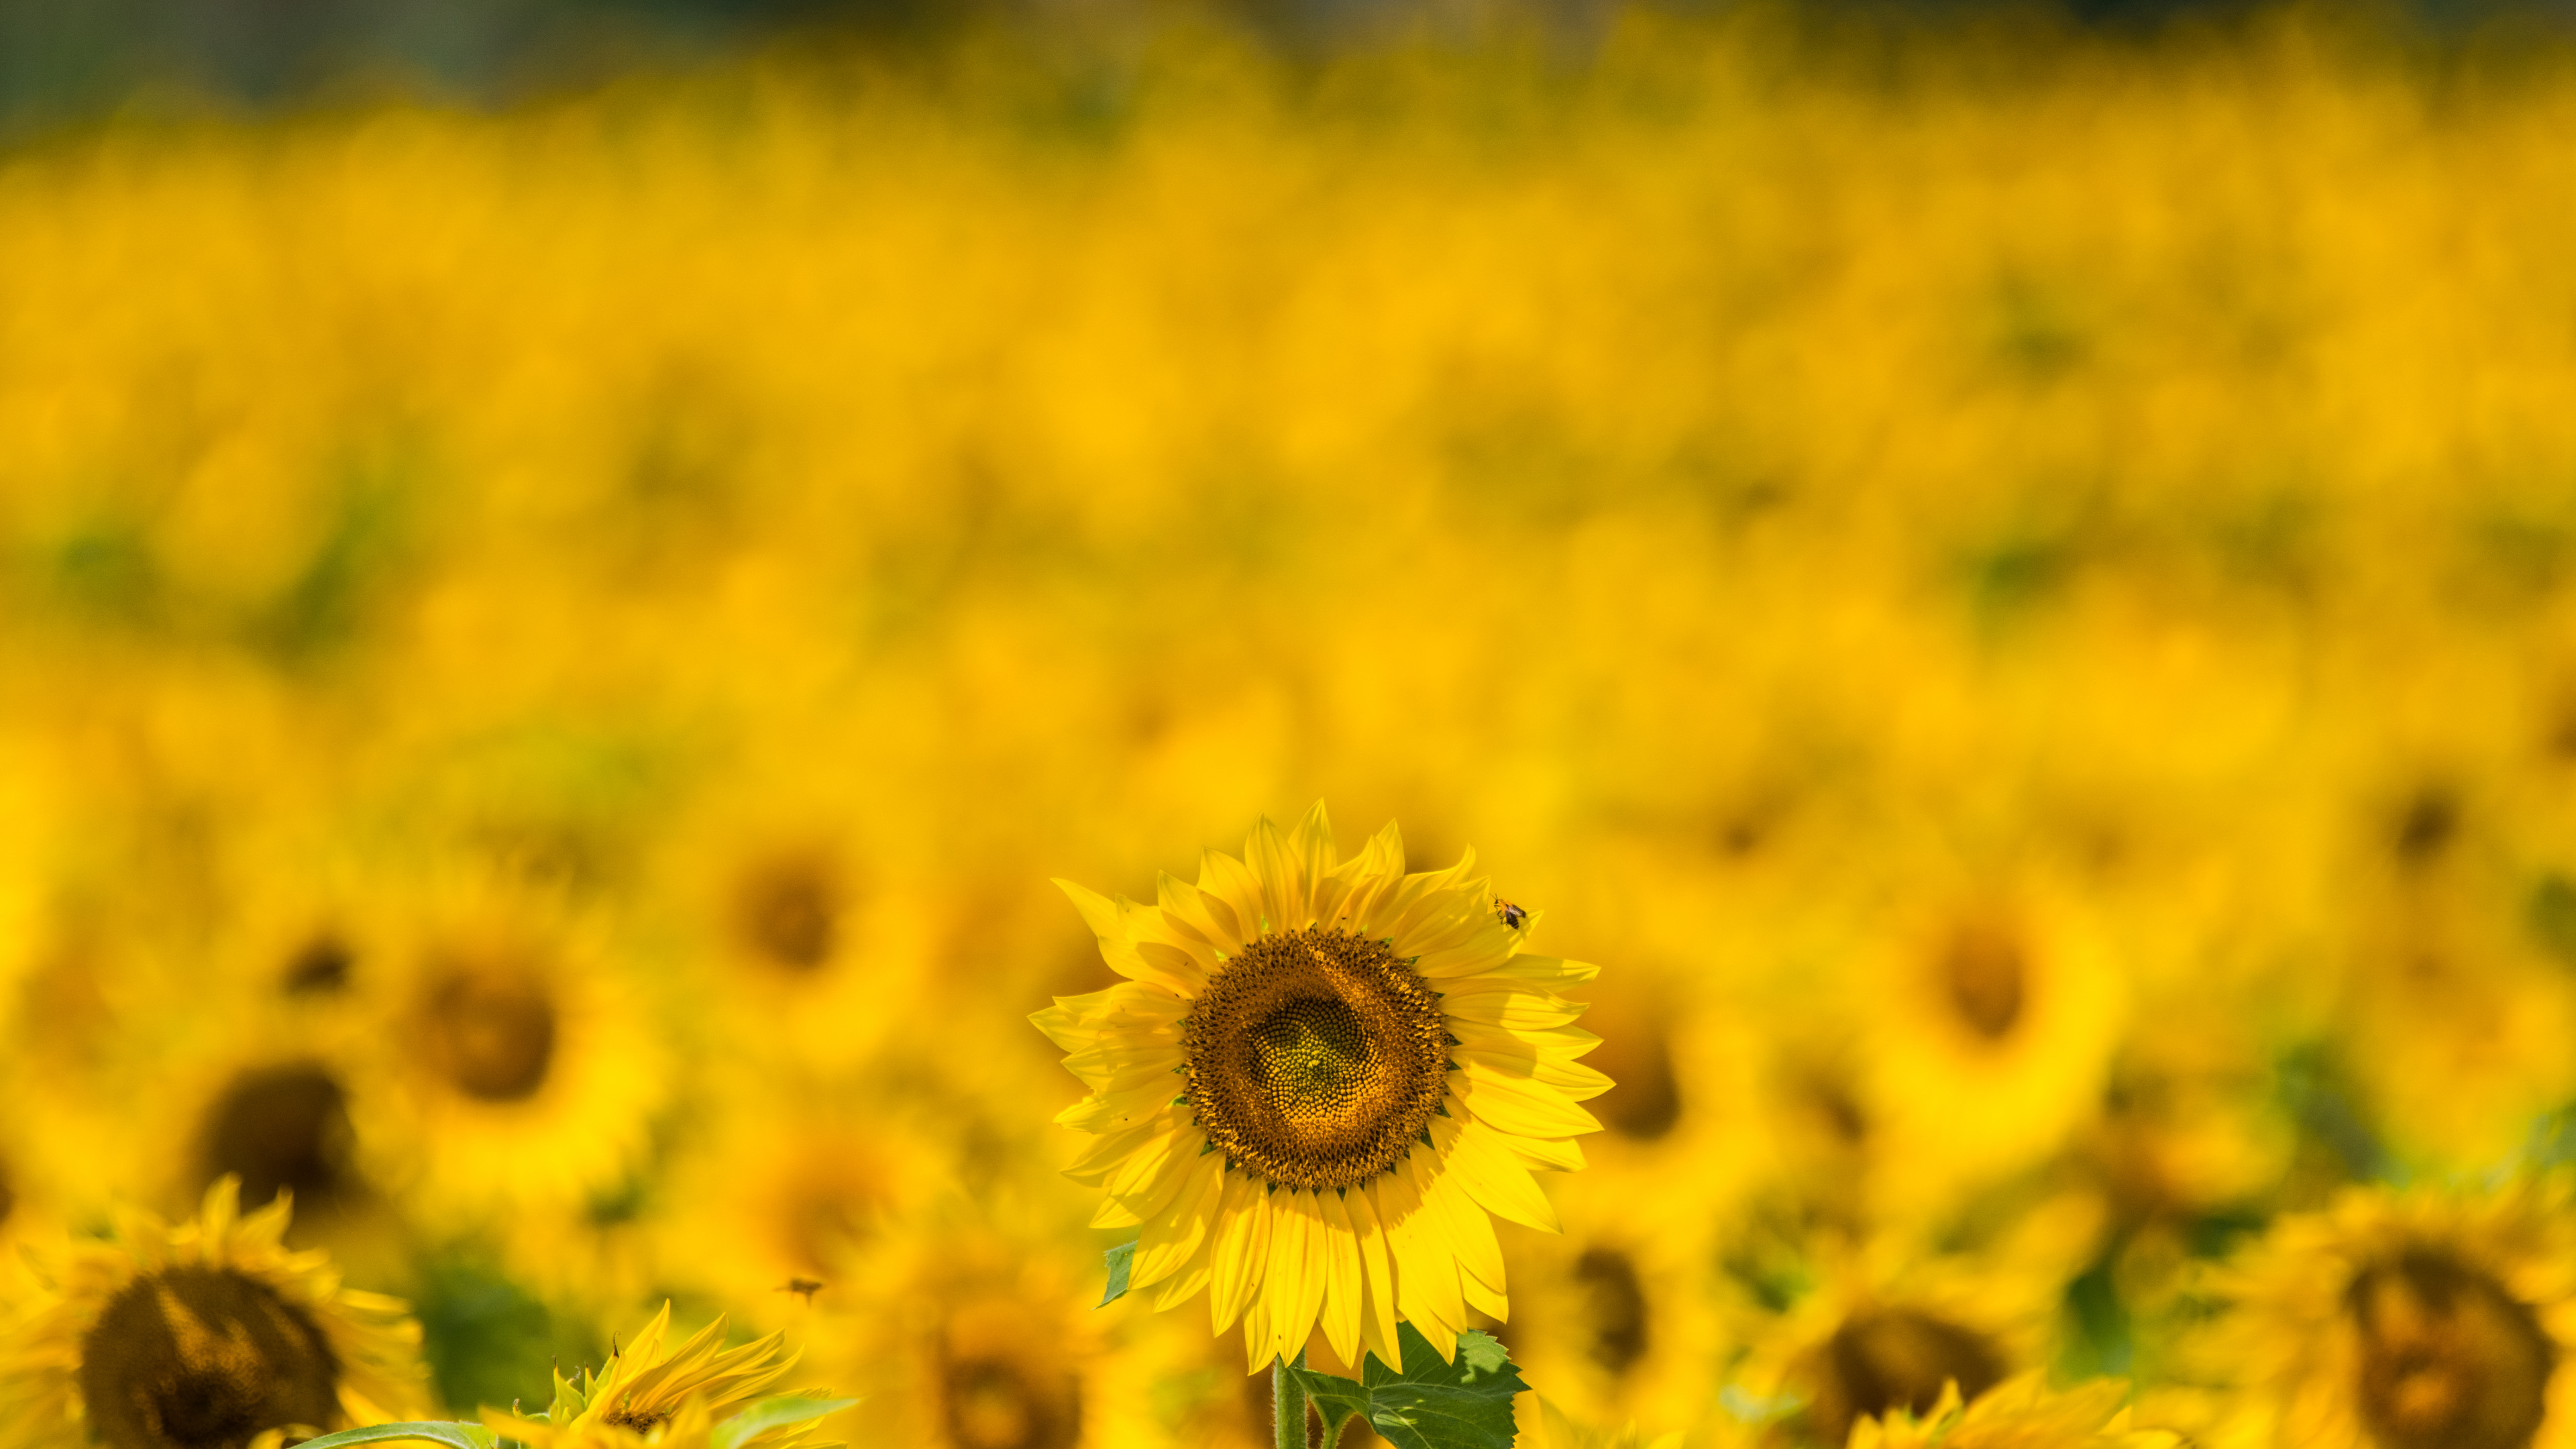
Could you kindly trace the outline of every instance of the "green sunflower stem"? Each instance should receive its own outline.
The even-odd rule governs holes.
[[[1284,1358],[1274,1360],[1273,1377],[1274,1407],[1274,1449],[1307,1449],[1307,1396]]]

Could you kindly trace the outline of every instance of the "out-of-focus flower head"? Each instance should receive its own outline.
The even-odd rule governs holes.
[[[0,1444],[10,1449],[66,1449],[93,1442],[128,1449],[198,1449],[211,1445],[239,1446],[270,1430],[305,1434],[416,1417],[426,1398],[419,1328],[400,1301],[344,1287],[327,1254],[282,1247],[291,1207],[284,1198],[246,1216],[238,1212],[238,1183],[226,1177],[207,1190],[198,1218],[173,1226],[141,1210],[120,1213],[112,1241],[67,1243],[41,1256],[0,1348]]]
[[[776,1333],[730,1349],[725,1348],[726,1320],[719,1317],[669,1352],[664,1349],[672,1312],[668,1304],[597,1372],[585,1367],[573,1376],[555,1373],[553,1397],[542,1421],[486,1409],[483,1421],[502,1435],[545,1449],[649,1443],[701,1443],[712,1424],[755,1402],[790,1371],[799,1357],[786,1349],[784,1335]],[[774,1449],[805,1444],[816,1425],[807,1421],[762,1431],[744,1443]]]
[[[2056,1393],[2048,1390],[2043,1373],[2032,1370],[1965,1401],[1957,1383],[1946,1385],[1937,1403],[1922,1413],[1899,1409],[1854,1424],[1848,1449],[2178,1449],[2184,1440],[2171,1430],[2137,1428],[2128,1404],[2129,1385],[2115,1380],[2097,1380]]]
[[[2484,1190],[2355,1188],[2323,1210],[2286,1216],[2211,1279],[2210,1289],[2227,1308],[2194,1346],[2209,1381],[2232,1389],[2232,1431],[2252,1441],[2314,1445],[2324,1449],[2560,1449],[2576,1441],[2576,1226],[2568,1219],[2569,1183],[2552,1175]]]

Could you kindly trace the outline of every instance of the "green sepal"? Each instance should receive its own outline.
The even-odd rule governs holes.
[[[1095,1307],[1104,1307],[1125,1295],[1128,1291],[1134,1258],[1139,1245],[1136,1240],[1108,1249],[1105,1258],[1107,1269],[1107,1280],[1104,1296]]]
[[[1499,1341],[1473,1329],[1459,1335],[1455,1362],[1445,1362],[1412,1324],[1399,1322],[1398,1350],[1406,1368],[1400,1373],[1369,1355],[1358,1382],[1308,1369],[1302,1358],[1288,1369],[1325,1421],[1328,1442],[1353,1415],[1364,1417],[1382,1438],[1399,1449],[1509,1449],[1517,1437],[1512,1398],[1527,1388]]]
[[[713,1449],[735,1449],[758,1434],[769,1429],[809,1421],[857,1404],[858,1398],[823,1398],[800,1395],[789,1395],[762,1400],[716,1424],[711,1433]]]
[[[353,1428],[302,1441],[302,1445],[323,1449],[399,1441],[429,1441],[451,1446],[455,1449],[496,1449],[498,1438],[496,1432],[479,1423],[462,1421],[422,1421],[394,1423]]]

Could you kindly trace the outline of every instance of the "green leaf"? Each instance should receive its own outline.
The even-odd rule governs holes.
[[[1399,1352],[1405,1368],[1401,1374],[1372,1357],[1364,1361],[1362,1379],[1356,1382],[1295,1365],[1289,1370],[1326,1421],[1328,1437],[1354,1414],[1365,1418],[1380,1436],[1399,1449],[1509,1449],[1516,1437],[1512,1398],[1527,1388],[1500,1342],[1476,1330],[1460,1334],[1455,1362],[1444,1362],[1412,1324],[1399,1322]]]
[[[736,1449],[746,1441],[767,1429],[813,1420],[859,1403],[857,1398],[831,1399],[792,1395],[763,1400],[717,1424],[712,1431],[711,1439],[715,1449]]]
[[[1095,1307],[1104,1307],[1127,1294],[1138,1242],[1132,1241],[1109,1249],[1105,1255],[1108,1273],[1105,1295]]]
[[[498,1440],[495,1432],[479,1423],[456,1421],[404,1422],[353,1428],[302,1441],[303,1445],[323,1449],[398,1441],[430,1441],[451,1446],[455,1449],[496,1449]]]

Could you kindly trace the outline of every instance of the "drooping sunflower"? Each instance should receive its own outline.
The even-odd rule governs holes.
[[[2535,1180],[2474,1194],[2437,1190],[2353,1189],[2322,1211],[2285,1216],[2213,1282],[2229,1309],[2199,1344],[2216,1381],[2233,1387],[2244,1441],[2318,1449],[2559,1449],[2576,1442],[2576,1241],[2563,1180]]]
[[[1094,1225],[1141,1229],[1130,1283],[1167,1309],[1207,1290],[1216,1332],[1242,1320],[1250,1370],[1300,1353],[1319,1324],[1332,1356],[1355,1366],[1364,1350],[1399,1366],[1396,1323],[1404,1319],[1448,1358],[1472,1308],[1501,1319],[1507,1310],[1503,1262],[1488,1214],[1552,1232],[1558,1219],[1530,1172],[1583,1165],[1573,1138],[1601,1125],[1578,1104],[1611,1084],[1577,1060],[1598,1038],[1572,1025],[1583,1008],[1557,994],[1598,968],[1525,951],[1527,915],[1497,899],[1468,854],[1448,870],[1406,874],[1398,829],[1390,823],[1355,860],[1340,861],[1321,805],[1284,836],[1265,818],[1251,833],[1244,860],[1207,851],[1197,885],[1162,876],[1155,905],[1113,900],[1060,880],[1124,982],[1033,1015],[1093,1093],[1057,1120],[1098,1137],[1068,1174],[1108,1192]]]
[[[677,1443],[703,1439],[709,1426],[767,1396],[795,1365],[798,1355],[787,1350],[783,1334],[775,1333],[731,1349],[724,1348],[727,1320],[718,1317],[674,1349],[664,1351],[672,1312],[668,1304],[597,1372],[585,1368],[572,1377],[556,1372],[552,1400],[542,1420],[485,1408],[483,1422],[500,1434],[538,1449]],[[778,1449],[806,1443],[817,1425],[811,1420],[762,1431],[743,1444]]]
[[[399,1300],[346,1288],[325,1253],[283,1248],[290,1204],[283,1199],[248,1215],[239,1214],[237,1184],[228,1177],[207,1190],[199,1218],[174,1227],[139,1210],[120,1215],[113,1241],[71,1243],[44,1263],[31,1301],[0,1343],[0,1445],[10,1449],[70,1449],[81,1444],[130,1449],[242,1449],[272,1430],[306,1433],[418,1417],[426,1399],[417,1325]]]

